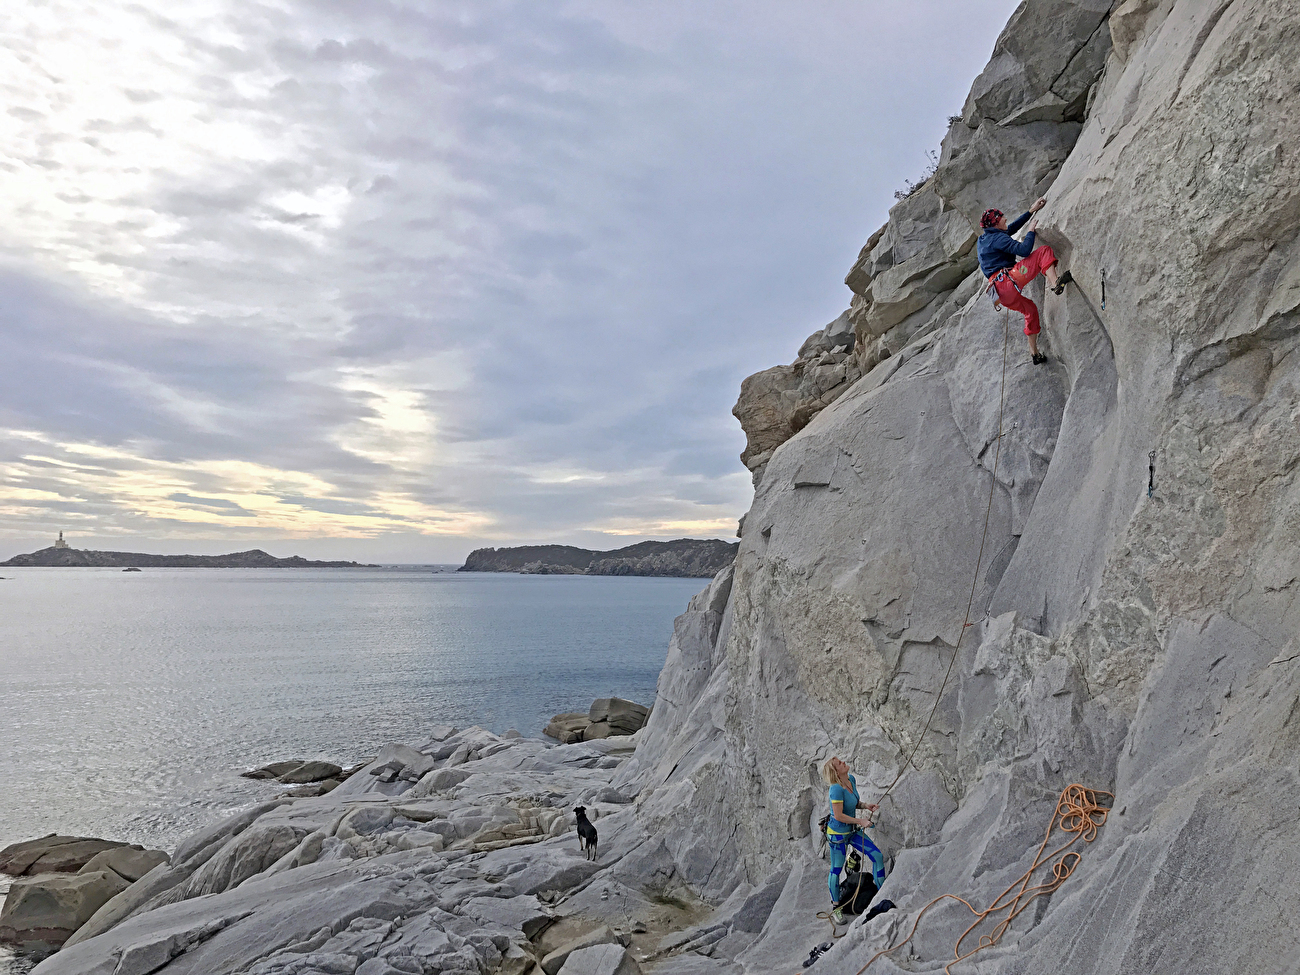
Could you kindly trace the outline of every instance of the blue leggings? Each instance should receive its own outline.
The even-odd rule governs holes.
[[[840,896],[840,883],[839,874],[845,863],[849,846],[861,852],[871,862],[874,881],[878,890],[885,883],[884,858],[882,852],[862,830],[855,830],[851,835],[827,831],[831,867],[828,882],[830,894],[833,902],[838,903]]]

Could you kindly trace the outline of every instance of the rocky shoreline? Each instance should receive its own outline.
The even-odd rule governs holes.
[[[1297,0],[1194,3],[1183,0],[1028,0],[1017,8],[947,135],[934,176],[896,205],[850,269],[850,309],[803,344],[795,363],[745,383],[738,406],[756,491],[736,555],[678,617],[647,725],[633,736],[586,739],[592,714],[568,716],[584,740],[557,744],[469,729],[387,749],[371,765],[324,795],[277,798],[188,839],[173,856],[104,906],[37,975],[427,975],[543,972],[547,975],[790,975],[831,932],[817,825],[827,801],[818,766],[834,754],[853,766],[864,794],[881,798],[876,841],[885,854],[887,915],[859,919],[814,962],[813,973],[941,972],[964,944],[982,952],[956,972],[1121,975],[1292,971],[1299,956],[1300,746],[1300,520],[1300,117]],[[980,212],[991,205],[1014,213],[1042,194],[1041,235],[1069,265],[1075,281],[1058,297],[1032,282],[1048,362],[1030,364],[1018,328],[987,300],[971,254]],[[1040,894],[1011,923],[970,930],[971,914],[945,894],[984,909],[1036,867],[1061,796],[1074,782],[1115,796],[1086,837],[1032,879]],[[580,852],[570,817],[583,805],[600,833],[597,860]],[[920,924],[906,949],[876,957]]]
[[[37,956],[53,953],[39,970],[79,971],[76,946],[111,931],[131,936],[134,917],[161,918],[163,908],[228,892],[240,921],[257,914],[233,889],[314,864],[335,864],[328,874],[367,889],[393,865],[427,881],[404,896],[424,908],[473,900],[476,912],[429,919],[389,946],[397,965],[371,966],[371,971],[403,970],[401,960],[417,956],[445,971],[475,971],[500,964],[504,970],[521,972],[534,963],[555,975],[571,953],[587,948],[626,972],[636,961],[624,950],[666,930],[699,910],[677,896],[618,920],[599,910],[590,923],[559,907],[567,891],[601,870],[601,863],[578,858],[572,834],[575,805],[600,825],[605,850],[619,850],[620,819],[632,798],[613,786],[613,776],[634,749],[649,709],[615,697],[595,701],[588,713],[602,727],[580,751],[508,731],[500,737],[480,728],[432,727],[427,740],[415,745],[389,744],[372,759],[350,770],[322,761],[289,760],[247,771],[243,776],[291,786],[289,790],[186,840],[173,856],[107,840],[52,835],[0,850],[0,872],[15,877],[0,917],[0,941],[18,944]],[[168,926],[163,950],[157,941],[123,947],[114,971],[132,971],[138,954],[154,962],[181,946],[187,956],[229,925],[227,919],[180,932]],[[501,851],[513,860],[504,873],[532,870],[527,884],[483,883],[483,869],[468,869],[483,854]],[[341,947],[319,927],[303,933],[320,941],[319,952]],[[431,880],[450,864],[461,864],[451,883]],[[348,870],[353,861],[368,862],[365,870]],[[259,972],[283,969],[263,964]]]

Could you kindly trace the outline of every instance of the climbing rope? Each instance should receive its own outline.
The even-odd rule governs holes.
[[[950,899],[965,905],[975,916],[975,920],[958,939],[954,947],[954,960],[944,966],[945,975],[951,975],[951,967],[985,949],[997,945],[1014,920],[1037,898],[1052,894],[1069,878],[1083,858],[1081,852],[1068,849],[1080,839],[1089,844],[1096,838],[1099,828],[1105,825],[1110,807],[1101,805],[1100,799],[1114,799],[1113,793],[1090,789],[1078,784],[1071,784],[1062,791],[1042,842],[1030,867],[998,896],[988,908],[979,911],[965,899],[950,893],[935,898],[925,905],[918,914],[907,937],[901,941],[877,952],[855,975],[862,975],[880,957],[906,945],[915,935],[922,918],[930,908],[941,901]],[[977,945],[963,955],[962,944],[979,926],[998,915],[1003,915],[988,933],[979,935]],[[1044,853],[1056,829],[1071,835],[1069,840],[1048,854]],[[1051,878],[1030,887],[1034,873],[1050,861]]]
[[[839,939],[844,937],[847,933],[847,927],[845,933],[839,933],[832,912],[826,911],[821,911],[816,914],[817,919],[824,920],[831,925],[832,939]]]
[[[950,893],[934,898],[919,911],[907,938],[876,953],[855,975],[863,975],[875,960],[909,943],[915,935],[921,920],[931,907],[945,900],[955,900],[975,914],[975,920],[959,937],[954,947],[954,960],[944,967],[945,975],[951,975],[951,967],[985,949],[997,945],[1014,920],[1038,898],[1055,892],[1075,870],[1082,858],[1080,851],[1068,849],[1081,838],[1091,844],[1108,817],[1109,807],[1101,804],[1101,798],[1113,800],[1114,794],[1072,783],[1062,791],[1042,842],[1030,867],[984,910],[978,910],[966,899]],[[1009,341],[1009,311],[1003,307],[1004,338],[996,446],[988,499],[980,544],[965,616],[943,679],[926,722],[895,778],[881,795],[880,802],[889,795],[910,767],[915,767],[914,758],[931,727],[943,694],[950,679],[966,629],[973,625],[970,619],[986,546],[999,462],[1005,404],[1007,353]],[[962,944],[980,926],[998,915],[1002,915],[989,933],[979,935],[977,945],[963,955]],[[1049,854],[1045,852],[1053,834],[1058,828],[1071,838]],[[1051,878],[1031,887],[1030,883],[1037,871],[1050,860]],[[841,938],[828,911],[817,915],[832,922],[832,937]]]
[[[1004,342],[1002,353],[1002,370],[995,455],[982,534],[967,607],[961,629],[956,640],[951,658],[923,730],[914,743],[911,751],[894,779],[881,795],[877,805],[890,795],[909,767],[914,767],[914,758],[931,726],[944,691],[950,679],[966,629],[973,625],[970,619],[978,583],[983,554],[986,546],[992,505],[996,487],[1001,441],[1003,434],[1003,418],[1005,402],[1007,355],[1009,336],[1009,310],[1003,307]]]
[[[865,865],[863,861],[864,853],[849,844],[846,850],[846,864],[853,862],[854,857],[856,857],[858,877],[858,882],[853,895],[848,901],[851,905],[857,903],[866,874],[864,869]],[[832,940],[843,938],[847,933],[847,926],[844,934],[839,933],[832,911],[822,911],[817,913],[817,919],[824,920],[831,925]]]
[[[916,753],[930,729],[938,707],[950,678],[966,629],[971,626],[970,617],[977,588],[982,559],[986,544],[1000,456],[1005,398],[1007,358],[1009,339],[1009,310],[1003,307],[1004,340],[1002,354],[1001,382],[995,455],[983,529],[967,607],[962,626],[955,643],[953,653],[926,723],[896,777],[883,792],[877,805],[889,796],[909,767],[913,767]],[[817,917],[831,924],[832,938],[837,939],[845,935],[839,934],[831,912],[818,912]],[[865,875],[860,870],[858,892]]]

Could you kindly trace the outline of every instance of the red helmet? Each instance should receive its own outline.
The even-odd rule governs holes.
[[[1003,212],[995,208],[990,208],[983,212],[980,223],[982,229],[986,229],[994,227],[1004,216]]]

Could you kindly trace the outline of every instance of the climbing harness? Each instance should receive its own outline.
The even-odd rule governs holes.
[[[1030,867],[1010,885],[984,910],[978,910],[965,899],[950,893],[934,898],[920,910],[907,937],[901,941],[877,952],[855,975],[863,975],[875,960],[903,946],[912,940],[925,913],[941,900],[950,899],[965,905],[977,918],[961,935],[954,946],[954,960],[944,966],[945,975],[950,975],[952,966],[987,948],[997,945],[1013,921],[1039,897],[1051,895],[1069,878],[1082,859],[1082,852],[1068,849],[1082,838],[1086,844],[1094,841],[1100,828],[1105,825],[1111,807],[1100,804],[1102,799],[1115,799],[1112,793],[1071,784],[1062,791],[1043,840]],[[962,954],[962,944],[980,925],[1002,914],[988,934],[980,934],[976,946]],[[1069,840],[1048,854],[1044,851],[1058,827],[1063,833],[1072,834]],[[1051,878],[1030,887],[1034,873],[1050,862]]]
[[[1154,491],[1154,464],[1157,450],[1153,449],[1148,453],[1149,461],[1149,477],[1147,497],[1152,499]]]
[[[1003,268],[994,273],[988,280],[985,291],[991,295],[996,310],[1005,310],[996,288],[997,283],[1004,279],[1009,281],[1018,294],[1023,295],[1023,290],[1016,282],[1014,276],[1010,274],[1011,268]]]

